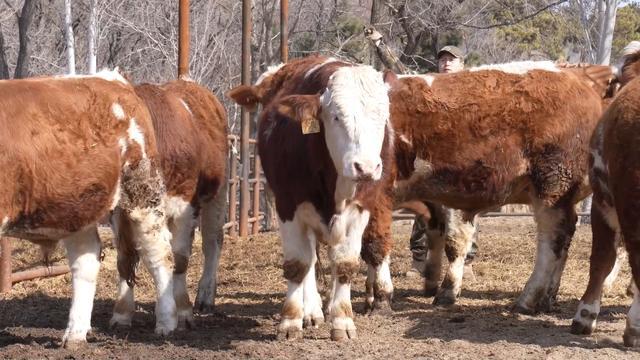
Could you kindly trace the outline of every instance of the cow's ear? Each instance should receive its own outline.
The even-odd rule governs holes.
[[[258,103],[260,103],[262,99],[257,87],[248,85],[241,85],[232,89],[226,93],[226,96],[249,111],[254,111]]]
[[[391,86],[398,80],[398,78],[394,71],[387,69],[386,69],[383,74],[383,81]]]
[[[320,127],[319,118],[321,110],[320,103],[320,97],[317,95],[291,95],[283,98],[278,102],[277,111],[282,114],[293,120],[300,122],[302,127],[302,132],[306,134],[320,132]]]

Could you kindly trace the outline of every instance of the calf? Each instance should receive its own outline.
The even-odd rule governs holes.
[[[336,340],[355,338],[356,334],[350,297],[350,285],[352,277],[357,270],[362,236],[375,203],[386,199],[381,193],[382,185],[392,179],[392,134],[389,124],[389,112],[388,87],[383,81],[382,75],[370,67],[353,65],[333,59],[316,56],[310,56],[270,70],[260,78],[256,86],[240,86],[227,94],[241,105],[252,106],[261,101],[264,106],[258,125],[258,148],[266,178],[274,192],[284,252],[283,271],[289,285],[278,331],[280,339],[301,337],[303,325],[316,325],[323,321],[322,302],[317,291],[314,266],[316,262],[316,241],[328,244],[333,282],[328,308],[332,326],[331,339]]]
[[[0,179],[0,235],[27,239],[46,244],[64,240],[71,270],[73,295],[68,324],[63,339],[64,346],[86,341],[86,333],[91,329],[91,313],[98,271],[101,246],[95,224],[112,209],[119,207],[129,220],[130,230],[135,235],[135,245],[140,251],[142,259],[153,277],[157,289],[156,332],[164,335],[176,329],[176,305],[172,296],[170,235],[166,227],[164,202],[165,186],[159,168],[158,152],[148,110],[129,84],[117,73],[105,72],[93,77],[66,77],[0,81],[0,164],[3,170]]]
[[[470,246],[473,233],[473,217],[480,212],[509,203],[528,203],[533,205],[538,229],[538,248],[535,268],[515,306],[516,311],[527,313],[548,310],[557,293],[576,219],[574,204],[589,193],[586,183],[587,167],[587,141],[602,111],[602,95],[597,89],[606,88],[613,75],[609,68],[604,76],[588,79],[576,69],[562,69],[549,62],[526,62],[481,67],[458,73],[400,77],[390,92],[392,123],[397,136],[396,156],[400,181],[394,195],[396,203],[412,200],[426,201],[461,210],[443,214],[441,237],[430,242],[425,282],[427,291],[436,293],[434,304],[452,304],[460,293],[465,255]],[[449,268],[439,290],[440,260],[443,250],[449,261]]]
[[[640,229],[638,220],[640,216],[640,151],[637,145],[640,134],[640,72],[640,42],[632,42],[625,49],[624,62],[621,79],[622,89],[603,116],[591,138],[590,179],[594,194],[591,212],[593,238],[588,287],[581,299],[571,327],[571,332],[575,334],[591,334],[595,328],[600,306],[603,284],[616,263],[616,248],[623,242],[628,252],[632,274],[633,302],[629,311],[623,339],[626,346],[640,347],[640,259]]]
[[[178,80],[162,85],[143,84],[135,87],[135,91],[149,109],[158,146],[160,164],[167,189],[165,208],[169,229],[173,235],[172,248],[175,261],[173,280],[173,292],[177,307],[178,323],[180,327],[193,327],[192,309],[186,285],[186,272],[191,250],[195,227],[199,217],[204,257],[204,270],[199,284],[195,307],[200,310],[212,310],[216,290],[216,274],[222,244],[226,202],[227,127],[225,110],[215,96],[209,91],[191,81]],[[118,249],[118,269],[120,276],[118,295],[111,321],[111,326],[121,325],[130,326],[134,310],[133,285],[135,281],[135,266],[137,262],[137,252],[133,245],[131,229],[128,218],[117,208],[111,218]]]

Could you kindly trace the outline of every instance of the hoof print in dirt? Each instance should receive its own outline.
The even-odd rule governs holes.
[[[336,329],[332,329],[331,332],[331,340],[336,341],[344,341],[357,338],[357,333],[355,329],[351,330]]]

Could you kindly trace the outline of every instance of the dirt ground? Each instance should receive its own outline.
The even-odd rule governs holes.
[[[219,275],[217,314],[196,315],[196,330],[181,331],[167,338],[159,338],[154,334],[153,293],[150,276],[143,270],[136,291],[137,308],[132,329],[111,331],[107,326],[116,290],[115,251],[107,244],[111,233],[105,229],[101,232],[106,246],[92,318],[94,329],[87,347],[76,351],[59,349],[59,341],[65,328],[70,304],[70,275],[15,284],[12,293],[0,297],[0,358],[116,358],[149,359],[180,358],[190,359],[221,358],[311,358],[398,359],[413,358],[446,359],[549,359],[640,358],[640,351],[623,348],[622,343],[625,315],[632,300],[624,294],[630,275],[626,264],[611,291],[605,295],[598,328],[593,336],[576,336],[569,333],[569,326],[579,298],[586,287],[591,234],[589,226],[580,226],[574,239],[560,290],[558,303],[552,313],[535,316],[514,315],[508,310],[531,272],[535,251],[535,228],[532,220],[525,218],[485,218],[480,222],[479,251],[475,266],[476,282],[465,281],[458,304],[450,308],[434,307],[422,294],[422,281],[404,275],[411,265],[407,239],[411,228],[408,222],[395,223],[396,247],[393,254],[391,270],[395,286],[394,315],[387,317],[368,317],[357,313],[358,339],[342,343],[329,341],[329,327],[326,323],[318,329],[305,330],[304,341],[277,342],[275,332],[286,287],[279,265],[282,255],[277,234],[267,233],[245,241],[227,240],[224,246]],[[33,264],[38,254],[27,242],[16,242],[14,266],[18,269]],[[191,261],[189,281],[193,300],[202,262],[198,239]],[[353,285],[353,302],[356,312],[364,307],[364,264],[361,275]]]

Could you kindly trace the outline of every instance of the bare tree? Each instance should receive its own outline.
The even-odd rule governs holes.
[[[3,79],[9,79],[9,72],[8,65],[6,59],[5,47],[4,40],[4,36],[1,27],[0,28],[0,78]]]
[[[599,10],[600,18],[599,22],[600,26],[600,30],[596,63],[604,65],[608,65],[610,62],[612,42],[613,42],[613,36],[615,25],[616,14],[619,0],[598,0],[600,5]]]
[[[67,72],[72,75],[76,73],[75,60],[75,46],[73,29],[71,7],[71,0],[64,0],[64,24],[65,36],[67,51],[67,63],[68,67]]]
[[[87,65],[88,73],[92,74],[96,73],[97,59],[96,39],[97,35],[97,13],[96,0],[89,0],[89,21],[88,26],[89,30],[88,35],[88,50],[87,59],[88,63]]]
[[[28,76],[29,62],[30,57],[29,50],[29,46],[28,31],[32,21],[36,9],[39,5],[39,0],[25,0],[20,15],[16,14],[18,18],[19,42],[19,51],[14,76],[17,79],[23,78]]]

